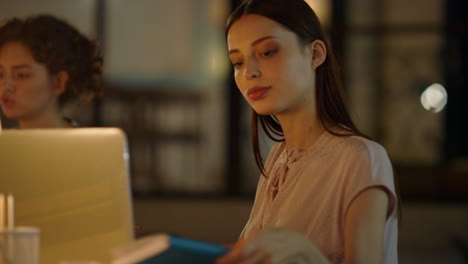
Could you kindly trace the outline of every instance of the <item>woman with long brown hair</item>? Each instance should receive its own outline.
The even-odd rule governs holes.
[[[304,0],[245,0],[231,15],[227,24],[226,33],[229,56],[234,68],[234,76],[238,88],[252,108],[252,135],[255,157],[262,174],[258,185],[255,202],[249,219],[239,239],[229,254],[219,259],[219,263],[397,263],[397,198],[391,164],[384,148],[361,133],[354,124],[345,106],[339,74],[333,53],[315,13]],[[271,138],[277,141],[264,164],[260,155],[258,140],[259,128]]]

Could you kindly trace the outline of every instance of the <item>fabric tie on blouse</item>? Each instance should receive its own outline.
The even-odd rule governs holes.
[[[284,182],[292,164],[298,160],[302,156],[303,152],[296,149],[293,149],[289,152],[285,149],[278,159],[276,166],[273,169],[271,175],[272,177],[269,184],[269,188],[268,192],[271,200],[274,200]]]

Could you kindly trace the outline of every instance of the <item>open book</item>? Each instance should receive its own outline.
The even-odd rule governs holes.
[[[141,264],[179,264],[183,263],[204,264],[214,263],[217,258],[227,252],[228,249],[219,245],[161,233],[141,238],[129,244],[116,248],[113,252],[113,259],[112,264],[132,264],[136,263]]]

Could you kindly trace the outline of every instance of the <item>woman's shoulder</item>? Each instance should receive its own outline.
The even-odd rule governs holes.
[[[390,159],[384,147],[375,141],[359,136],[347,136],[342,139],[341,151],[336,151],[335,154],[334,164],[342,164],[346,169],[346,180],[357,183],[362,184],[363,188],[367,186],[382,185],[386,186],[391,190],[393,190],[393,167]]]
[[[378,159],[388,159],[388,155],[387,152],[383,146],[377,142],[360,136],[352,135],[354,136],[346,136],[342,141],[342,150],[346,151],[348,155],[351,154],[358,158],[363,158],[371,160]]]
[[[379,143],[373,140],[362,137],[362,136],[353,135],[351,136],[347,136],[345,139],[345,144],[349,145],[351,148],[355,148],[357,150],[381,151],[385,151],[385,148]]]

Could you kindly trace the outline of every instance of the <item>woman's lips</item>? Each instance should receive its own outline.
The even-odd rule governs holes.
[[[11,98],[7,96],[2,96],[1,98],[1,102],[3,106],[3,107],[7,108],[11,108],[14,105],[15,101]]]
[[[253,87],[249,89],[248,88],[247,94],[250,99],[254,100],[258,100],[262,99],[271,88],[272,87]]]

